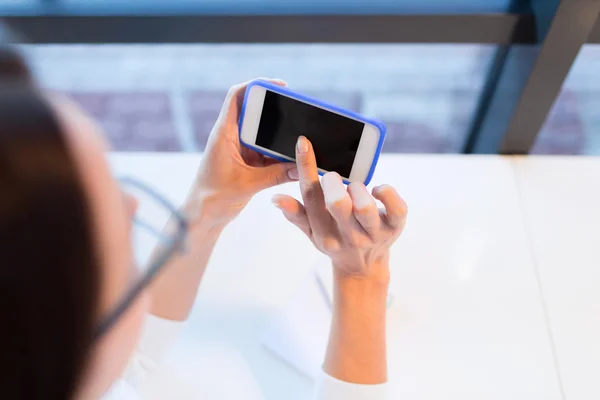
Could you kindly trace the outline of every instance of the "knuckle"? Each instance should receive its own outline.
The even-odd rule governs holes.
[[[347,240],[349,245],[350,244],[353,248],[357,248],[361,246],[359,246],[360,240],[358,236],[358,235],[351,233],[347,235]]]
[[[329,253],[333,253],[338,251],[339,249],[339,243],[336,239],[327,236],[322,238],[321,245],[324,251]]]
[[[350,205],[347,200],[348,199],[340,199],[333,202],[326,203],[326,207],[330,213],[334,214],[338,214],[342,213],[347,210]]]
[[[280,174],[271,174],[268,179],[268,182],[270,186],[277,186],[282,184],[286,182],[286,181],[285,177]]]
[[[363,235],[361,235],[357,240],[357,247],[361,249],[367,249],[373,246],[371,240]]]
[[[313,182],[301,181],[300,186],[302,196],[305,202],[313,202],[317,200],[319,193],[320,188],[317,183]]]
[[[371,245],[371,240],[364,235],[360,233],[356,232],[352,232],[354,233],[349,234],[347,239],[349,244],[354,248],[361,249],[365,249],[370,247]]]
[[[360,218],[370,217],[373,215],[377,214],[378,210],[375,204],[371,204],[373,205],[364,206],[358,209],[355,205],[353,210],[356,216]]]

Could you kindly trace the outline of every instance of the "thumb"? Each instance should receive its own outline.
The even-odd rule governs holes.
[[[258,185],[258,189],[261,190],[280,185],[289,182],[298,181],[298,171],[296,165],[292,163],[278,163],[266,167],[256,168],[259,172]]]

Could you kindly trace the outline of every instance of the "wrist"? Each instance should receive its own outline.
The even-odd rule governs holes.
[[[376,305],[380,304],[386,309],[388,295],[389,281],[374,279],[360,279],[343,277],[345,278],[334,278],[334,293],[335,301],[347,303],[358,303],[362,306]]]
[[[334,277],[335,281],[341,284],[368,284],[374,286],[388,287],[390,279],[389,258],[389,253],[386,254],[368,263],[364,267],[357,268],[340,263],[334,260],[333,262],[334,272]],[[347,271],[362,271],[359,273],[352,273]]]
[[[230,205],[228,201],[217,194],[199,190],[196,190],[189,195],[182,208],[182,210],[188,221],[189,226],[191,230],[210,232],[221,232],[239,213],[244,206],[237,207]]]
[[[348,307],[355,310],[362,309],[370,310],[379,309],[384,313],[387,303],[390,278],[389,269],[386,262],[385,266],[377,266],[377,270],[368,275],[349,275],[338,268],[334,268],[334,302],[337,306]]]

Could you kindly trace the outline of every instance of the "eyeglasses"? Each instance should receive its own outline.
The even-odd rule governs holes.
[[[186,219],[174,205],[144,183],[131,178],[120,178],[119,182],[123,191],[134,198],[138,203],[132,226],[132,237],[136,258],[134,265],[137,270],[136,277],[123,297],[118,303],[116,307],[103,317],[96,329],[94,338],[97,340],[105,334],[119,319],[144,289],[149,286],[171,257],[184,249],[188,228]]]

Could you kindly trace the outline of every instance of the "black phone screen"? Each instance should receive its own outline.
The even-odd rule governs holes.
[[[295,147],[299,136],[305,136],[312,142],[318,167],[328,171],[334,171],[347,178],[350,174],[358,148],[364,127],[363,123],[268,90],[267,89],[260,119],[256,142],[260,146],[266,148],[295,159]]]

